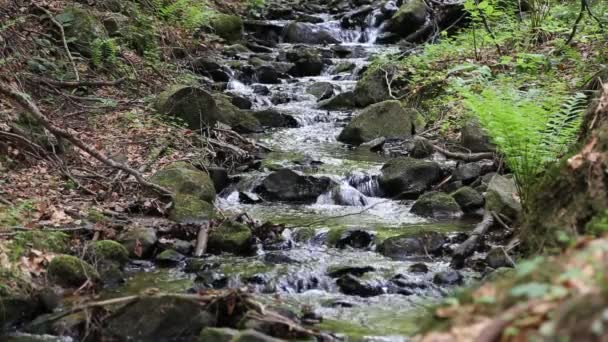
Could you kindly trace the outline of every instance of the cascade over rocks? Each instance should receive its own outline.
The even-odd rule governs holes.
[[[294,21],[286,27],[283,36],[284,43],[297,43],[321,45],[324,44],[337,44],[341,42],[337,38],[333,37],[330,31],[313,24]]]
[[[276,128],[283,127],[299,127],[299,123],[293,116],[279,112],[276,108],[269,108],[259,111],[253,112],[253,115],[263,126]]]
[[[389,138],[406,138],[412,136],[413,124],[418,111],[403,108],[400,102],[395,100],[391,100],[372,105],[366,108],[347,125],[342,131],[338,137],[339,141],[354,145],[359,145],[365,142],[382,137]]]

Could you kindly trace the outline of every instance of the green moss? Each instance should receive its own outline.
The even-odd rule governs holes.
[[[107,39],[107,34],[103,25],[99,19],[91,12],[78,7],[68,7],[60,14],[55,17],[56,20],[63,25],[67,39],[72,42],[72,43],[79,52],[86,57],[93,57],[93,44],[96,39]]]
[[[215,207],[210,203],[200,199],[200,198],[187,194],[177,193],[174,198],[172,207],[169,213],[169,218],[176,222],[181,222],[202,221],[209,220],[215,217]]]
[[[30,214],[34,212],[35,209],[34,202],[29,200],[10,206],[0,204],[0,230],[2,229],[1,227],[9,227],[14,226],[25,225],[27,219]]]
[[[59,285],[69,287],[76,287],[80,286],[89,279],[94,282],[98,281],[100,278],[98,273],[91,265],[76,257],[68,255],[57,255],[50,263],[48,269],[48,276],[51,281]]]
[[[216,34],[221,37],[231,42],[241,39],[243,31],[243,24],[242,20],[239,16],[223,14],[217,14],[211,21],[211,26]]]
[[[195,168],[187,163],[182,162],[172,164],[157,172],[151,177],[150,181],[154,183],[167,188],[178,194],[189,195],[189,196],[184,196],[184,200],[188,197],[191,196],[206,202],[211,203],[215,200],[216,194],[215,188],[211,179],[208,174]],[[182,202],[186,207],[190,207],[186,200]]]
[[[239,254],[249,254],[251,251],[251,244],[252,234],[250,229],[246,226],[237,222],[226,221],[212,231],[209,236],[208,247],[210,253],[223,253],[223,252]]]
[[[33,291],[33,287],[29,278],[19,270],[15,268],[10,268],[0,267],[0,302],[2,298],[21,296],[25,296],[29,295]],[[1,308],[1,302],[0,305]]]
[[[88,210],[87,215],[87,219],[94,223],[106,222],[108,219],[102,212],[96,209],[92,208]]]
[[[111,240],[102,240],[93,242],[90,247],[95,261],[114,263],[118,263],[119,265],[123,265],[127,263],[129,259],[129,254],[126,248],[121,244],[115,241]]]
[[[11,248],[11,259],[16,260],[25,254],[30,248],[42,251],[56,253],[65,253],[69,251],[69,246],[70,236],[63,232],[54,232],[38,230],[33,230],[29,231],[22,231],[17,233],[13,238]]]

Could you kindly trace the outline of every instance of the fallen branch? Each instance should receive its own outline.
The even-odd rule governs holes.
[[[79,73],[75,62],[70,50],[66,39],[65,32],[63,25],[56,20],[51,12],[37,4],[33,3],[36,7],[44,12],[53,23],[55,25],[59,28],[62,40],[63,45],[73,69],[77,81],[80,81]]]
[[[452,152],[433,144],[433,148],[438,152],[443,154],[447,157],[462,160],[468,162],[472,162],[479,161],[485,159],[494,159],[495,153],[491,152],[471,153],[464,153]]]
[[[25,94],[15,90],[4,82],[0,82],[0,93],[8,97],[21,107],[33,115],[35,119],[39,122],[54,135],[59,138],[62,138],[68,141],[102,163],[114,168],[121,170],[133,176],[140,184],[153,190],[164,196],[174,197],[172,192],[158,185],[152,183],[143,178],[141,173],[125,164],[116,161],[104,155],[100,152],[90,147],[82,141],[67,131],[54,125],[48,119],[40,110],[34,102]]]
[[[475,228],[471,234],[468,239],[461,244],[454,250],[452,258],[452,263],[453,267],[458,268],[463,265],[464,259],[472,255],[479,246],[484,236],[492,225],[494,224],[495,220],[493,214],[489,211],[487,209],[482,220]]]
[[[93,87],[116,86],[122,84],[126,79],[125,77],[112,81],[95,80],[85,81],[63,81],[55,80],[47,78],[34,78],[35,81],[49,84],[55,86],[65,88]]]
[[[390,81],[389,78],[389,72],[381,68],[380,70],[384,72],[385,76],[385,81],[389,95],[392,99],[396,100],[400,100],[406,97],[408,95],[406,94],[405,94],[399,97],[396,97],[393,93],[392,88],[392,84],[395,80],[395,79],[394,75],[390,77]]]

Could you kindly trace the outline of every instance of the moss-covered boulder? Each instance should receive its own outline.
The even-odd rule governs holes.
[[[255,247],[251,230],[246,226],[236,222],[226,221],[219,226],[213,229],[209,235],[207,252],[215,254],[228,253],[243,255],[250,255],[255,251]]]
[[[10,326],[16,323],[31,319],[39,312],[40,308],[39,302],[33,294],[34,290],[31,281],[26,274],[15,268],[10,268],[0,267],[0,333],[6,327]]]
[[[261,126],[257,120],[249,113],[243,111],[233,105],[230,98],[224,95],[218,94],[215,96],[203,89],[196,87],[180,85],[176,85],[171,87],[159,94],[155,102],[155,106],[160,113],[177,118],[185,123],[189,129],[198,131],[204,127],[213,126],[218,122],[228,125],[237,131],[245,133],[257,132],[261,131]]]
[[[120,266],[124,266],[129,260],[129,253],[127,249],[121,244],[115,241],[111,240],[102,240],[91,243],[90,248],[92,260],[97,263],[102,262],[100,263],[116,264]]]
[[[228,328],[219,328],[209,327],[202,330],[199,336],[198,342],[211,342],[209,341],[218,342],[231,342],[239,333],[239,331],[234,329]]]
[[[66,255],[58,255],[51,261],[48,267],[48,277],[52,282],[61,286],[70,287],[78,287],[84,284],[88,280],[94,282],[98,282],[100,279],[98,272],[92,265],[74,256]]]
[[[391,99],[388,87],[386,81],[386,74],[388,71],[392,71],[396,69],[396,67],[392,65],[387,65],[382,68],[370,68],[357,83],[354,92],[354,96],[357,107],[366,107],[372,104],[384,101]]]
[[[401,157],[389,161],[382,167],[381,174],[378,180],[380,187],[388,196],[406,199],[415,199],[432,185],[441,180],[442,172],[440,165],[435,162],[406,157]]]
[[[347,109],[355,107],[356,105],[355,93],[352,91],[348,91],[339,94],[326,100],[320,101],[318,105],[320,109],[330,110],[334,110]]]
[[[320,75],[324,67],[324,62],[318,50],[303,46],[298,46],[286,54],[286,59],[294,65],[288,70],[289,74],[295,77],[316,76]]]
[[[176,162],[169,165],[154,174],[149,180],[153,183],[164,187],[176,193],[190,195],[201,200],[211,203],[215,200],[216,192],[213,181],[208,174],[198,169],[186,162]]]
[[[169,213],[169,217],[172,221],[183,223],[205,221],[215,218],[215,209],[212,203],[204,201],[197,197],[189,194],[177,193],[173,200],[173,205]]]
[[[486,209],[498,214],[502,214],[513,219],[517,219],[522,211],[522,207],[520,199],[519,200],[518,190],[514,179],[499,175],[495,175],[490,182],[486,194]]]
[[[158,240],[156,232],[153,228],[134,226],[128,228],[119,235],[118,240],[127,250],[130,258],[145,258],[151,256]]]
[[[404,3],[389,21],[388,30],[399,35],[404,38],[420,29],[426,23],[427,10],[427,6],[424,0],[406,0]]]
[[[243,34],[243,22],[241,17],[235,15],[221,14],[217,14],[212,18],[210,25],[214,33],[226,40],[230,42],[234,42],[240,40]]]
[[[200,332],[203,328],[215,326],[217,322],[215,315],[205,311],[203,306],[199,301],[176,296],[151,296],[142,298],[116,312],[105,320],[106,326],[104,333],[113,340],[126,341],[195,341]]]
[[[443,234],[436,232],[426,232],[415,235],[407,234],[386,238],[378,247],[378,252],[383,255],[391,258],[401,260],[413,257],[427,257],[430,255],[438,255],[442,253],[446,239]]]
[[[464,212],[467,213],[473,212],[478,209],[484,206],[485,200],[483,196],[476,190],[468,186],[464,186],[451,194],[451,195],[456,201]]]
[[[413,126],[413,121],[418,113],[412,109],[405,109],[398,100],[390,100],[371,105],[365,109],[348,124],[342,131],[338,137],[339,141],[353,145],[359,145],[377,138],[383,137],[388,138],[406,138],[412,136]]]
[[[443,192],[430,192],[421,196],[414,204],[411,209],[411,212],[417,215],[434,218],[443,219],[457,218],[462,216],[463,213],[459,205],[453,197]]]
[[[63,25],[66,38],[74,47],[79,53],[86,57],[92,57],[94,52],[95,41],[107,39],[108,35],[102,22],[91,12],[82,8],[76,7],[68,7],[55,17],[58,22]]]

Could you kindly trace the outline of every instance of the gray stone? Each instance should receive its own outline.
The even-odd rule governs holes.
[[[380,187],[387,195],[404,199],[415,199],[425,191],[432,185],[440,181],[442,174],[441,168],[438,163],[430,161],[420,160],[408,157],[396,158],[386,163],[382,168],[382,173],[378,180]]]

